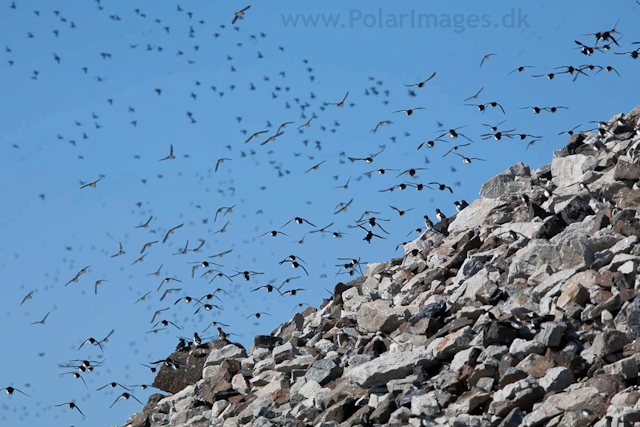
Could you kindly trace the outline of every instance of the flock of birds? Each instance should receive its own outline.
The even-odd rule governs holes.
[[[165,245],[180,244],[180,248],[168,255],[196,256],[186,262],[185,276],[168,274],[164,264],[145,274],[157,280],[151,289],[132,302],[134,306],[157,296],[158,303],[150,317],[148,334],[171,330],[178,332],[177,352],[200,344],[209,337],[200,337],[212,327],[217,328],[217,338],[224,340],[242,331],[242,326],[229,324],[208,318],[201,331],[183,336],[184,325],[166,318],[169,312],[187,304],[194,306],[192,316],[212,311],[218,319],[225,314],[224,303],[241,292],[235,281],[252,283],[273,273],[266,271],[254,271],[250,265],[231,270],[222,263],[235,249],[211,253],[206,241],[231,230],[237,203],[217,208],[211,224],[224,224],[189,242],[186,223],[158,224],[156,215],[152,214],[130,228],[151,236],[139,250],[126,247],[120,241],[106,259],[126,259],[131,267],[143,262],[149,254]],[[286,135],[293,134],[306,139],[313,131],[335,133],[340,130],[340,122],[325,123],[322,116],[330,109],[355,108],[354,89],[346,90],[344,96],[322,103],[312,91],[307,98],[286,95],[293,89],[285,85],[287,71],[280,71],[280,83],[273,83],[270,77],[263,76],[263,85],[274,84],[269,98],[283,100],[285,110],[299,109],[299,119],[274,125],[269,121],[263,129],[241,129],[242,138],[227,147],[229,155],[215,159],[209,177],[219,173],[231,173],[233,162],[242,158],[256,156],[261,148],[267,150]],[[388,205],[387,212],[366,210],[341,230],[336,220],[319,223],[316,218],[290,217],[282,219],[280,227],[258,233],[256,239],[275,239],[292,236],[295,229],[306,232],[295,244],[303,244],[307,236],[324,235],[339,239],[353,234],[370,244],[377,239],[389,238],[386,214],[400,218],[417,208]],[[543,140],[543,135],[506,126],[506,120],[484,124],[485,131],[476,138],[467,124],[448,129],[440,122],[433,138],[420,143],[415,149],[420,152],[443,145],[442,159],[454,155],[464,166],[487,160],[467,153],[477,144],[477,139],[499,141],[505,138],[523,142],[525,150]],[[391,187],[377,189],[382,193],[407,190],[453,193],[459,182],[419,181],[421,173],[429,169],[426,164],[405,169],[379,166],[398,136],[391,136],[389,143],[380,145],[374,152],[340,153],[337,160],[341,164],[365,164],[366,170],[336,186],[336,190],[348,190],[351,182],[389,173],[397,180]],[[616,25],[611,29],[586,35],[575,43],[587,63],[580,65],[563,65],[531,75],[532,78],[585,78],[605,72],[622,77],[615,67],[590,63],[593,55],[610,53],[636,60],[640,54],[640,42],[634,41],[626,49],[621,46],[622,35]],[[314,272],[312,265],[297,255],[290,254],[280,260],[276,266],[288,265],[297,274],[282,281],[275,279],[249,287],[248,294],[263,293],[277,295],[279,305],[311,289],[294,285]],[[303,139],[304,146],[318,152],[307,156],[311,162],[294,171],[275,160],[269,161],[278,176],[316,174],[329,159],[318,159],[323,147],[320,140]],[[104,360],[90,360],[76,356],[61,364],[61,375],[81,380],[88,389],[85,376],[104,368]],[[92,281],[94,294],[98,296],[100,285],[111,282],[101,275],[102,266],[88,264],[68,277],[64,287],[73,287]],[[389,112],[389,116],[371,124],[370,134],[374,136],[401,120],[417,120],[427,106],[411,106]],[[222,24],[213,36],[218,39],[228,32],[240,34],[240,26],[250,27],[254,10],[247,6],[229,16],[229,23]],[[482,113],[492,110],[506,116],[508,111],[497,101],[480,101],[484,87],[460,102],[463,106],[475,108]],[[360,275],[366,263],[358,257],[336,257],[335,277]],[[148,389],[148,384],[129,386],[110,381],[96,390],[111,389],[121,391],[110,407],[122,400],[133,400],[143,404],[133,393],[132,388]],[[207,286],[213,285],[206,294],[194,297],[183,294],[173,302],[168,295],[181,293],[190,276],[191,280],[205,279]],[[383,106],[389,104],[390,90],[384,89],[382,81],[369,77],[368,85],[360,96],[382,99]],[[103,339],[78,337],[77,355],[89,348],[102,354],[115,330],[111,330]],[[413,99],[438,76],[433,70],[425,80],[405,83],[408,96]],[[80,141],[91,138],[91,131],[78,119],[74,125],[83,129],[78,136],[66,138],[60,133],[55,138],[78,148]],[[164,149],[153,161],[178,163],[180,148],[177,142]],[[98,192],[109,177],[97,176],[80,182],[78,190]],[[168,359],[138,362],[154,374],[160,365],[179,370],[179,363]],[[195,41],[198,26],[206,23],[177,5],[176,13],[187,16],[193,22],[187,36]],[[531,110],[534,114],[555,113],[568,108],[564,106],[520,106],[524,110]],[[329,216],[344,215],[355,200],[351,198],[335,205]],[[429,214],[424,214],[424,226],[412,229],[406,236],[417,235],[435,226]],[[213,85],[208,89],[221,98],[237,89],[235,85],[224,88]],[[70,31],[76,28],[76,23],[54,9],[53,14]],[[130,44],[129,49],[163,52],[162,46]],[[304,69],[311,85],[316,81],[313,66],[304,58]],[[81,416],[85,415],[73,400],[52,405],[77,411]],[[29,394],[13,385],[0,389],[11,395],[15,394],[30,398]],[[505,70],[505,75],[520,74],[536,67],[522,64],[513,70]],[[17,66],[14,49],[8,45],[4,49],[11,67]],[[199,44],[193,44],[193,52],[177,51],[175,57],[188,58],[199,51]],[[272,315],[265,310],[246,315],[245,321]],[[26,305],[37,296],[37,291],[29,291],[18,305]],[[195,124],[199,121],[194,111],[186,111],[186,124]],[[66,58],[52,52],[53,65],[64,66]],[[136,128],[139,123],[134,106],[127,106],[133,118],[129,124]],[[486,66],[497,53],[489,53],[480,58],[480,67]],[[195,100],[201,95],[197,90],[204,84],[198,80],[189,96]],[[591,128],[606,137],[602,122],[596,121]],[[157,18],[155,22],[168,35],[173,29]],[[454,203],[457,212],[467,207],[468,203],[462,199]],[[248,36],[252,42],[268,37],[264,32]],[[97,113],[91,116],[96,131],[102,128]],[[439,207],[432,215],[439,221],[447,217]],[[133,9],[134,16],[146,20],[147,14],[140,9]],[[238,72],[231,56],[227,55],[230,73]],[[36,81],[42,78],[41,70],[34,70],[29,78]],[[223,195],[235,195],[235,188],[231,186],[225,190],[217,190]],[[32,325],[45,325],[51,311],[40,320],[34,321]],[[99,52],[104,61],[112,59],[112,52]],[[573,135],[581,125],[559,133]],[[309,305],[296,299],[294,310]],[[249,90],[256,90],[260,83],[249,82]],[[63,30],[54,28],[51,33],[57,38]],[[162,96],[163,88],[154,88],[155,96]],[[113,13],[109,18],[115,21],[125,19]],[[81,67],[82,75],[88,75],[90,67]],[[107,77],[95,76],[96,83],[102,83]],[[279,239],[269,245],[285,247]],[[35,9],[32,13],[39,18],[44,12]],[[100,0],[95,0],[99,10],[105,9]],[[114,107],[115,100],[109,97],[107,104]],[[137,215],[145,213],[139,202]],[[294,152],[295,159],[303,157],[302,152]],[[35,38],[34,32],[28,32],[24,37]],[[257,61],[266,56],[258,50]],[[232,148],[240,146],[240,154],[235,154]],[[188,64],[196,64],[195,59],[186,59]],[[201,223],[209,225],[209,218],[204,218]],[[9,9],[19,8],[13,1]],[[277,51],[284,52],[286,48],[278,46]],[[237,123],[242,124],[243,117],[237,117]]]

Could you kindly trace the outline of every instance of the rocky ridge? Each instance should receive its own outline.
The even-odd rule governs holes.
[[[307,308],[267,336],[258,336],[250,350],[225,339],[180,349],[160,369],[153,386],[169,394],[153,394],[142,411],[125,422],[128,427],[157,426],[287,426],[348,427],[381,425],[396,426],[512,427],[519,426],[640,426],[640,306],[638,273],[640,261],[640,106],[627,115],[616,115],[594,133],[573,134],[564,149],[554,152],[553,162],[533,171],[521,162],[483,184],[479,198],[455,216],[443,220],[405,246],[405,257],[367,266],[363,276],[335,286],[334,295],[318,309]]]

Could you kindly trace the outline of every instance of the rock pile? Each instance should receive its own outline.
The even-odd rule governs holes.
[[[141,413],[133,416],[124,426],[257,426],[465,426],[484,427],[547,426],[640,426],[640,389],[638,385],[640,358],[640,298],[636,298],[640,257],[640,106],[627,115],[617,115],[595,133],[574,134],[564,149],[555,152],[552,163],[532,171],[521,162],[483,184],[480,199],[405,245],[405,257],[367,266],[364,276],[335,287],[334,296],[320,307],[299,313],[268,336],[258,336],[249,350],[224,339],[179,351],[170,356],[180,367],[162,366],[153,386],[171,394],[153,394]]]

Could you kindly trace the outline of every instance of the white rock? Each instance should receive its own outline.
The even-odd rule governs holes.
[[[597,157],[580,154],[577,154],[564,157],[557,157],[552,160],[551,167],[551,171],[554,183],[559,186],[567,186],[581,181],[584,174],[597,166]]]

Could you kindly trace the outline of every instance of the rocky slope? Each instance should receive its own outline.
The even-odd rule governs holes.
[[[404,246],[406,256],[366,267],[365,276],[335,287],[334,296],[320,307],[299,313],[268,336],[258,336],[250,350],[224,339],[176,351],[160,370],[153,385],[169,394],[153,394],[141,413],[133,416],[124,426],[370,426],[374,425],[421,426],[640,426],[640,390],[637,386],[640,362],[640,298],[636,298],[640,257],[640,106],[627,115],[617,115],[597,132],[574,134],[563,149],[555,152],[552,163],[532,171],[522,162],[484,183],[479,198],[455,217],[445,219]]]

